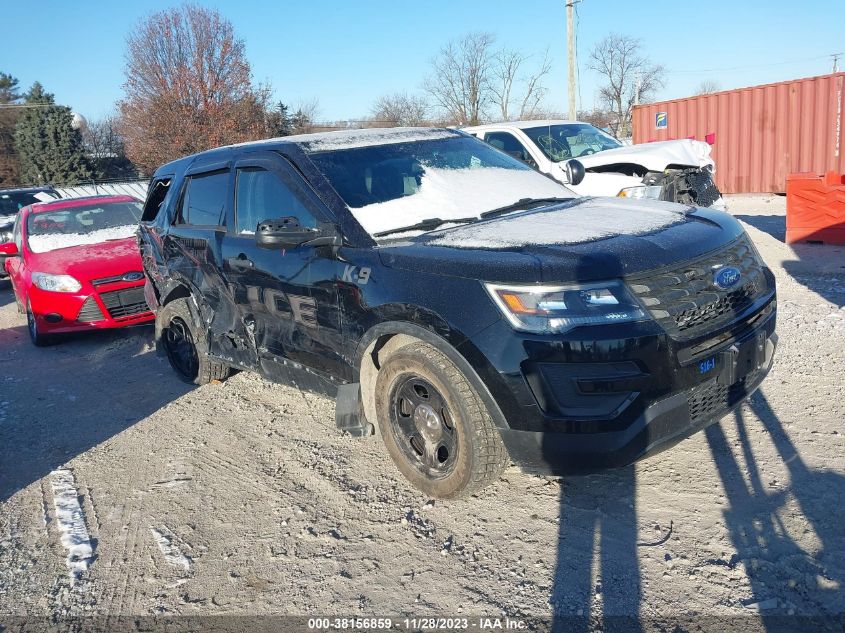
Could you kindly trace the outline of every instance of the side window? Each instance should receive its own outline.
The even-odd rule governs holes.
[[[177,224],[187,224],[197,226],[221,226],[225,223],[224,212],[226,199],[228,192],[229,173],[227,169],[207,174],[201,174],[190,176],[187,180],[176,220]]]
[[[295,194],[280,178],[277,174],[257,167],[238,168],[236,179],[236,226],[238,234],[253,234],[260,221],[292,216],[297,218],[303,227],[316,227],[316,219]]]
[[[155,219],[162,206],[165,199],[170,190],[171,177],[163,177],[155,180],[151,183],[143,210],[141,221],[149,222]]]
[[[510,133],[502,132],[491,132],[485,134],[484,139],[489,144],[519,160],[534,165],[534,161],[529,153],[519,140]]]

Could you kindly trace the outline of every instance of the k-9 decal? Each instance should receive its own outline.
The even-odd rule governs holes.
[[[366,285],[370,279],[371,267],[359,267],[348,265],[346,265],[342,277],[342,281],[346,282],[355,283],[362,285]]]

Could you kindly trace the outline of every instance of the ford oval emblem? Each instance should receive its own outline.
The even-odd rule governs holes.
[[[740,282],[742,276],[740,270],[735,267],[727,266],[718,269],[714,272],[713,279],[714,285],[719,288],[725,290],[732,288]]]
[[[128,282],[137,281],[143,278],[143,273],[138,271],[132,271],[134,272],[129,272],[123,275],[122,280]]]

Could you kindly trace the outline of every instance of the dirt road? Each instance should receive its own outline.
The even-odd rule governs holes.
[[[151,347],[151,329],[76,337],[44,350],[31,346],[7,282],[0,284],[0,614],[340,614],[354,616],[411,614],[581,616],[638,615],[647,619],[670,619],[685,612],[717,616],[747,616],[764,627],[770,615],[845,613],[845,587],[845,250],[810,247],[794,252],[782,243],[783,199],[743,198],[729,202],[778,276],[780,345],[773,371],[761,389],[743,409],[660,456],[621,471],[560,481],[528,476],[512,468],[478,498],[433,504],[403,482],[376,438],[362,440],[341,436],[334,426],[332,401],[241,373],[223,384],[193,389],[179,382]]]

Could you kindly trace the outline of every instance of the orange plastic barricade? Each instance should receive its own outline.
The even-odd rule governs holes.
[[[845,245],[845,175],[834,172],[829,172],[823,176],[811,173],[795,173],[787,175],[787,186],[786,243],[802,242],[815,242]]]

